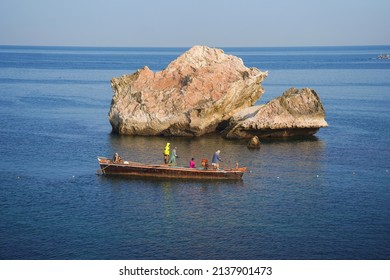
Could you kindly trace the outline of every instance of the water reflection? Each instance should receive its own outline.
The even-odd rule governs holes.
[[[262,141],[261,150],[247,150],[247,140],[226,140],[217,135],[209,135],[197,138],[134,137],[110,135],[105,148],[110,154],[117,151],[126,159],[148,163],[163,162],[162,152],[167,141],[178,147],[178,153],[181,157],[178,163],[184,165],[191,157],[195,157],[198,163],[203,156],[210,160],[215,150],[220,149],[221,155],[225,162],[238,160],[240,164],[248,166],[250,173],[245,174],[242,181],[212,181],[173,179],[137,178],[99,176],[106,193],[103,197],[108,197],[114,206],[120,209],[122,223],[125,229],[131,229],[131,248],[141,248],[150,254],[141,253],[145,257],[174,258],[198,258],[203,255],[233,257],[240,251],[242,257],[247,255],[257,256],[258,250],[251,252],[252,245],[270,241],[277,245],[281,230],[285,234],[291,232],[290,236],[301,230],[302,224],[294,225],[294,221],[304,220],[311,227],[318,225],[317,219],[327,219],[321,215],[327,207],[326,199],[329,195],[328,189],[320,186],[327,185],[322,180],[326,144],[317,138]],[[285,225],[288,230],[284,231]]]
[[[152,164],[163,163],[163,157],[162,155],[166,142],[170,142],[172,147],[177,147],[177,152],[179,156],[177,161],[179,166],[187,166],[191,157],[195,158],[197,166],[200,166],[201,159],[205,158],[211,161],[212,154],[217,150],[221,150],[222,165],[225,167],[234,167],[237,161],[240,166],[248,166],[248,173],[244,175],[244,180],[242,184],[257,184],[265,178],[299,178],[303,180],[309,180],[314,177],[318,178],[324,173],[324,157],[326,146],[324,142],[316,137],[304,138],[269,140],[262,140],[261,150],[250,150],[246,148],[247,140],[230,140],[224,139],[216,134],[210,134],[205,136],[196,138],[176,137],[154,137],[132,136],[109,135],[106,149],[109,157],[115,152],[119,152],[124,159]],[[163,186],[172,188],[183,185],[187,186],[189,181],[185,182],[178,180],[162,180]],[[197,182],[197,187],[202,186],[202,189],[206,191],[210,185],[210,182],[201,183]],[[220,182],[212,182],[212,186],[214,190],[219,186]]]
[[[312,186],[314,182],[313,179],[316,179],[316,184],[320,183],[320,179],[324,174],[325,152],[325,146],[324,142],[315,138],[308,139],[296,139],[288,141],[278,141],[264,142],[259,159],[253,159],[253,165],[252,169],[257,181],[259,179],[269,178],[277,182],[281,183],[282,180],[285,183],[292,184],[307,185]]]

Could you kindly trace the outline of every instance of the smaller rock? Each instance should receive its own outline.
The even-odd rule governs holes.
[[[260,149],[260,141],[258,136],[253,136],[255,137],[252,137],[247,146],[248,149]]]
[[[305,88],[299,90],[295,88],[290,88],[282,94],[282,96],[276,98],[263,105],[253,106],[242,110],[236,113],[230,118],[229,123],[222,132],[222,135],[227,138],[251,138],[256,135],[261,138],[272,137],[312,136],[322,127],[329,126],[325,120],[325,111],[318,95],[313,89]]]

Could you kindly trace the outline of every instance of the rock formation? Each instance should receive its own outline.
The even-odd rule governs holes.
[[[236,113],[253,105],[264,92],[261,83],[267,76],[267,72],[262,72],[258,69],[245,67],[241,58],[225,54],[222,50],[201,46],[194,46],[169,64],[165,70],[154,73],[146,66],[133,74],[111,79],[113,94],[109,115],[109,119],[114,133],[133,135],[162,135],[185,136],[196,136],[215,131],[220,122],[226,122]]]
[[[237,113],[230,119],[228,127],[223,131],[223,135],[228,138],[251,138],[256,135],[261,138],[268,137],[284,137],[302,135],[313,135],[322,127],[328,126],[325,120],[325,114],[324,109],[316,92],[308,88],[304,88],[300,90],[292,88],[283,93],[283,95],[270,101],[266,104],[247,108]]]
[[[260,149],[260,141],[258,136],[253,136],[250,140],[248,144],[247,143],[247,148],[250,149]]]
[[[228,138],[277,137],[283,137],[301,135],[313,135],[322,127],[327,127],[324,110],[316,91],[306,88],[300,90],[293,88],[289,89],[281,96],[264,105],[253,106],[264,92],[261,84],[268,74],[256,68],[246,68],[241,59],[231,55],[226,55],[222,50],[201,46],[194,46],[169,64],[165,70],[154,73],[146,66],[133,74],[111,79],[113,94],[109,115],[109,119],[114,133],[136,135],[197,136],[223,129],[222,135]]]

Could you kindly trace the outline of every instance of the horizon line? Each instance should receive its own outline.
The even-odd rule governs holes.
[[[327,47],[331,48],[338,47],[390,47],[390,44],[378,44],[356,45],[303,45],[299,46],[297,45],[275,46],[215,46],[200,44],[195,44],[191,46],[96,46],[90,45],[92,46],[80,45],[36,45],[24,44],[20,45],[16,44],[0,44],[0,47],[28,47],[57,48],[55,47],[62,48],[168,48],[190,48],[197,45],[210,47],[217,48],[309,48],[322,47],[327,48]]]

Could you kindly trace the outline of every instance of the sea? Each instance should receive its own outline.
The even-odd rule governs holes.
[[[110,48],[76,47],[0,46],[0,260],[191,260],[353,260],[390,259],[390,60],[377,59],[378,55],[390,53],[390,46],[296,47],[221,48],[227,53],[242,58],[246,66],[270,71],[263,85],[265,92],[256,104],[264,104],[292,87],[314,89],[322,101],[329,126],[321,129],[314,137],[304,138],[262,140],[260,150],[248,150],[246,140],[227,140],[215,134],[195,138],[123,136],[112,134],[108,116],[112,95],[110,79],[129,74],[146,65],[153,71],[159,71],[189,48]],[[216,150],[220,150],[224,166],[248,166],[248,171],[240,181],[204,181],[108,177],[98,174],[97,156],[112,157],[116,151],[125,159],[147,163],[163,162],[162,152],[167,141],[177,148],[179,166],[186,166],[193,156],[199,165],[202,158],[210,159]]]

